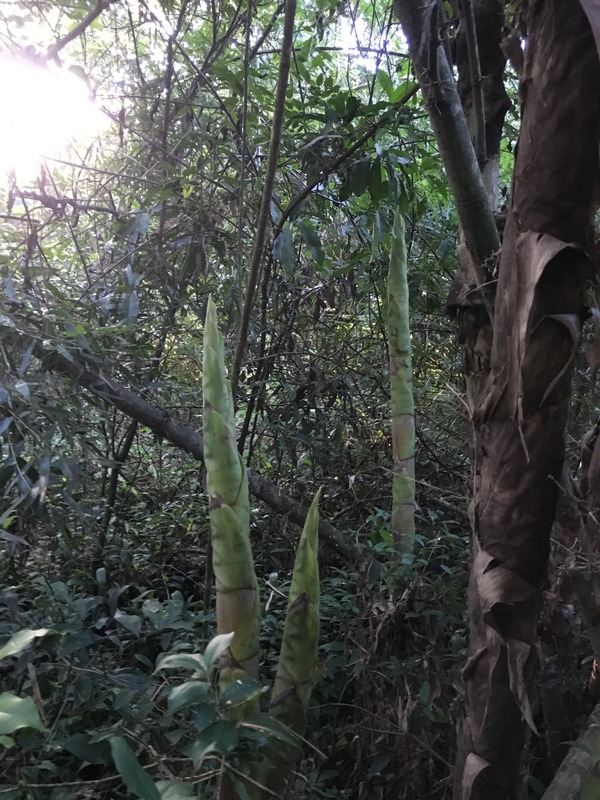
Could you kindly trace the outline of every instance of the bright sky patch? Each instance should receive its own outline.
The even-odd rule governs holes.
[[[18,179],[33,178],[43,158],[57,155],[71,140],[92,134],[99,129],[101,120],[100,111],[91,102],[88,85],[68,70],[37,65],[25,59],[0,57],[0,170],[5,173],[14,170]]]

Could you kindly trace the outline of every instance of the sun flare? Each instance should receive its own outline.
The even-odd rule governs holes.
[[[101,115],[90,99],[89,90],[84,81],[67,70],[38,65],[25,59],[0,57],[0,173],[14,172],[19,180],[34,177],[43,158],[58,155],[71,140],[92,135],[100,129]]]

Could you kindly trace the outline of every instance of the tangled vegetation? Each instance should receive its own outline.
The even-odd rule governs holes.
[[[2,46],[7,52],[69,69],[83,81],[104,121],[91,137],[45,156],[30,175],[10,170],[0,188],[0,653],[0,800],[176,800],[218,797],[224,774],[242,800],[252,796],[257,755],[276,747],[303,751],[287,790],[293,800],[450,799],[455,751],[455,685],[466,657],[470,470],[460,348],[445,306],[456,271],[457,218],[401,31],[389,4],[312,0],[296,10],[287,83],[280,92],[285,3],[155,2],[37,3],[0,3]],[[207,482],[203,460],[203,340],[206,311],[212,294],[224,333],[224,352],[235,393],[238,450],[248,471],[250,538],[262,608],[258,677],[219,686],[217,671],[231,640],[217,633]],[[387,277],[394,215],[399,208],[406,220],[416,452],[415,546],[397,551],[392,530],[392,461],[387,311]],[[300,522],[320,487],[320,645],[301,748],[293,724],[267,712],[281,645]],[[549,649],[545,680],[570,708],[573,737],[590,701],[583,689],[591,658],[569,596],[555,595],[550,639],[569,641],[565,654]],[[577,362],[569,458],[578,463],[578,438],[596,419],[597,360],[590,332],[589,362]],[[540,722],[541,739],[530,746],[524,780],[531,798],[540,797],[550,778],[550,734]],[[500,197],[507,197],[519,113],[508,113],[500,162]],[[560,575],[565,545],[557,539],[551,580]],[[281,131],[271,138],[279,97],[285,100]],[[274,169],[272,192],[265,189],[270,164]]]

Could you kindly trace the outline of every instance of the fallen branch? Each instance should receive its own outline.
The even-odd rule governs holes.
[[[172,444],[190,454],[199,461],[204,460],[204,448],[202,436],[196,431],[170,415],[166,410],[147,401],[134,392],[101,375],[82,362],[70,359],[38,341],[32,351],[40,360],[44,370],[54,371],[68,378],[94,395],[112,405]],[[286,515],[295,523],[302,527],[309,509],[288,495],[273,483],[254,470],[247,469],[249,488],[252,494],[280,514]],[[324,543],[349,562],[363,563],[367,560],[364,553],[342,532],[322,518],[319,524],[319,533]]]

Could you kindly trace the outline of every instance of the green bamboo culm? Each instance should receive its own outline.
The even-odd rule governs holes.
[[[319,638],[319,608],[320,590],[318,564],[318,535],[319,515],[318,506],[321,490],[319,490],[313,500],[306,519],[296,554],[279,659],[269,710],[271,714],[302,737],[306,727],[306,709],[309,701],[316,664]]]
[[[249,538],[250,506],[246,470],[237,449],[233,399],[225,369],[223,340],[218,328],[216,309],[213,299],[209,297],[204,332],[203,382],[204,407],[203,412],[204,447],[211,531],[212,553],[216,592],[217,633],[235,633],[231,645],[222,658],[220,674],[220,685],[223,690],[236,679],[247,677],[258,678],[260,611],[259,593]]]
[[[268,753],[270,765],[261,776],[260,782],[266,784],[272,792],[281,793],[289,775],[301,753],[301,741],[306,729],[306,714],[317,664],[319,636],[319,607],[320,591],[318,561],[318,536],[319,516],[318,505],[321,489],[313,500],[306,519],[296,554],[277,671],[269,708],[270,715],[293,731],[298,737],[296,746],[275,740],[271,745],[273,752]]]
[[[412,381],[412,365],[407,272],[407,253],[405,239],[405,227],[403,215],[399,209],[395,213],[392,235],[388,280],[388,341],[390,368],[391,418],[393,461],[392,498],[392,535],[397,549],[402,552],[411,551],[414,545],[415,523],[415,473],[414,466],[415,442],[414,403]]]

